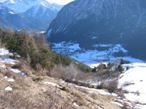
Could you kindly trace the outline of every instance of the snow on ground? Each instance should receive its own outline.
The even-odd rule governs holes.
[[[83,86],[79,86],[75,84],[66,82],[64,80],[60,80],[61,83],[66,84],[69,86],[78,88],[87,90],[87,91],[91,93],[95,93],[103,95],[107,95],[118,96],[114,93],[110,93],[101,89],[90,88]]]
[[[75,108],[79,108],[79,105],[75,102],[74,101],[73,105]]]
[[[17,63],[17,61],[8,57],[9,53],[9,51],[8,50],[4,48],[0,48],[0,63],[4,63],[15,64],[16,61]]]
[[[46,85],[52,85],[50,86],[56,87],[61,89],[64,88],[55,83],[51,82],[49,82],[45,81],[45,82],[42,83]]]
[[[115,54],[117,53],[121,53],[125,55],[119,56],[117,57],[120,58],[130,62],[142,62],[141,60],[133,58],[134,57],[127,56],[128,51],[127,50],[123,48],[121,44],[114,44],[116,45],[108,44],[99,44],[93,45],[93,50],[86,50],[80,47],[78,43],[68,42],[70,43],[63,42],[59,43],[53,43],[52,46],[52,50],[59,53],[70,57],[87,65],[95,64],[96,63],[100,63],[100,61],[106,62],[110,62],[116,59]],[[98,49],[103,48],[103,50],[100,50]]]
[[[72,42],[68,43],[63,42],[59,43],[54,43],[52,47],[54,51],[59,52],[60,54],[60,52],[64,54],[66,54],[68,51],[68,53],[77,52],[75,51],[82,49],[78,46],[80,45],[76,43],[70,43]]]
[[[121,90],[125,90],[129,93],[125,93],[124,96],[129,100],[138,104],[134,107],[137,109],[146,109],[146,87],[145,89],[146,83],[146,63],[130,63],[132,64],[127,64],[123,65],[124,67],[128,69],[129,70],[127,70],[122,74],[121,75],[119,79],[119,82],[118,87],[121,88],[123,89]]]
[[[94,45],[92,46],[94,47],[112,47],[112,44],[96,44]]]
[[[5,88],[5,91],[12,91],[13,89],[9,86]]]
[[[117,105],[121,107],[122,107],[124,106],[120,103],[116,102],[110,102]]]
[[[26,74],[18,69],[15,69],[11,68],[10,70],[14,72],[15,73],[19,74],[23,76],[26,76]]]
[[[10,14],[16,14],[12,11],[9,11]]]
[[[9,51],[4,48],[0,48],[0,56],[7,55],[9,54]]]
[[[0,69],[6,69],[6,65],[5,64],[15,65],[17,63],[15,62],[19,62],[18,61],[10,58],[9,55],[13,53],[10,53],[7,49],[3,48],[0,48]],[[17,73],[23,76],[26,76],[26,74],[18,69],[8,68],[15,73]]]
[[[9,80],[8,78],[8,82],[14,82],[15,80],[10,78]]]

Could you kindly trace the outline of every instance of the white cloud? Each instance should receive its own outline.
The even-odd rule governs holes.
[[[11,3],[14,3],[14,0],[10,0]]]
[[[72,1],[75,1],[73,0],[46,0],[51,3],[55,3],[59,4],[64,5]]]
[[[0,3],[2,3],[6,1],[7,0],[0,0]]]

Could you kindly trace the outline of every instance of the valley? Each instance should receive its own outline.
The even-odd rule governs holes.
[[[52,50],[59,53],[72,58],[87,65],[89,65],[98,63],[103,62],[107,62],[107,63],[115,60],[116,58],[123,59],[127,62],[143,62],[142,60],[138,59],[135,58],[129,55],[128,56],[128,52],[127,50],[123,48],[121,44],[99,44],[93,45],[91,49],[85,49],[80,47],[78,43],[68,42],[62,42],[60,43],[52,43],[51,46]]]
[[[122,0],[40,0],[1,0],[0,3],[0,109],[146,109],[146,91],[144,87],[146,84],[145,78],[146,72],[146,53],[145,49],[146,43],[146,0],[139,0],[135,1],[131,0],[126,1]]]

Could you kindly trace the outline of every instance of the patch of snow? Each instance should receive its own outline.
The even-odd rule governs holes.
[[[131,64],[126,64],[122,66],[127,67],[128,67],[128,71],[127,69],[123,74],[122,73],[119,79],[119,81],[118,88],[122,88],[122,90],[125,90],[129,92],[124,94],[127,99],[134,102],[138,102],[140,104],[146,103],[146,88],[143,87],[146,85],[146,79],[145,81],[146,73],[146,63],[133,63]],[[141,109],[143,108],[138,108]]]
[[[46,32],[47,31],[40,31],[41,34],[42,32],[42,34]]]
[[[125,60],[133,63],[134,62],[144,62],[142,60],[134,58],[129,56],[124,56],[126,57],[119,57]]]
[[[6,69],[6,65],[2,64],[0,66],[0,70],[1,68]]]
[[[11,70],[15,73],[17,73],[22,72],[20,70],[11,68]]]
[[[118,102],[112,102],[110,103],[115,104],[121,107],[123,107],[123,104],[122,104]]]
[[[43,84],[48,85],[50,85],[54,87],[61,88],[62,88],[62,87],[55,83],[51,82],[43,82]]]
[[[96,44],[94,45],[92,46],[94,47],[112,47],[112,44]]]
[[[99,64],[101,64],[101,63],[97,63],[95,64],[88,65],[92,68],[99,66]],[[102,62],[102,65],[103,64],[107,65],[107,62]]]
[[[79,108],[79,106],[75,101],[73,104],[74,107]]]
[[[90,88],[83,86],[79,86],[75,84],[66,82],[64,80],[60,80],[61,83],[66,84],[69,86],[70,86],[83,89],[87,90],[89,92],[103,95],[109,95],[116,96],[118,95],[114,93],[110,93],[104,90],[100,89]]]
[[[41,1],[41,5],[45,7],[47,7],[45,3]]]
[[[19,74],[23,76],[26,76],[26,74],[18,69],[11,68],[10,70],[14,72],[15,73]]]
[[[0,56],[7,55],[9,54],[9,51],[4,48],[0,48]]]
[[[17,63],[15,62],[19,62],[15,60],[10,58],[10,57],[8,56],[13,54],[9,52],[10,51],[4,48],[0,48],[0,68],[6,69],[6,64],[5,66],[6,62],[8,64],[14,65]],[[27,75],[23,72],[17,69],[10,68],[10,70],[14,72],[15,73],[22,74],[20,75],[25,76]],[[16,53],[15,53],[16,57],[21,57]]]
[[[112,48],[113,50],[113,52],[118,52],[120,51],[125,52],[129,52],[120,45],[122,44],[117,44]]]
[[[70,42],[71,43],[60,42],[62,43],[54,43],[52,47],[53,50],[57,52],[62,52],[62,54],[66,54],[67,53],[71,54],[81,49],[79,46],[79,44]]]
[[[135,106],[135,109],[146,109],[146,105],[138,104]]]
[[[6,63],[14,65],[16,61],[8,57],[9,53],[9,51],[8,50],[4,48],[0,48],[0,58],[1,56],[0,61],[2,63]]]
[[[16,80],[12,79],[9,79],[6,81],[10,82],[14,82]]]
[[[16,14],[14,12],[10,11],[8,12],[11,14]]]
[[[4,57],[0,58],[0,61],[3,63],[8,63],[9,64],[14,65],[16,61],[12,59],[7,56],[2,56]]]
[[[5,76],[3,77],[6,79],[9,77]]]
[[[93,36],[92,39],[97,39],[97,37],[95,36]]]
[[[5,91],[12,91],[13,89],[9,86],[5,88]]]

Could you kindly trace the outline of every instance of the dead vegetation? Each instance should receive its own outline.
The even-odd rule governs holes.
[[[100,70],[99,70],[96,72],[85,73],[79,70],[74,64],[71,64],[67,67],[65,67],[61,65],[55,66],[52,70],[52,71],[48,73],[49,76],[65,80],[66,82],[73,83],[80,86],[83,86],[91,88],[100,89],[107,89],[110,93],[118,91],[117,90],[117,84],[118,78],[121,73],[120,71],[119,73],[119,71],[115,69],[115,70],[108,69],[103,69],[103,65],[99,65]],[[105,68],[105,64],[104,67]]]
[[[116,105],[109,103],[115,98],[111,96],[109,96],[101,95],[97,93],[92,93],[87,90],[83,89],[80,89],[75,87],[69,86],[66,84],[61,83],[60,80],[45,76],[41,76],[43,77],[33,75],[29,77],[24,77],[18,74],[11,75],[7,78],[3,78],[5,75],[5,73],[0,73],[1,84],[0,85],[0,109],[48,109],[100,109],[101,107],[105,109],[109,109],[109,107],[112,107],[112,109],[120,109],[120,107]],[[64,89],[60,89],[54,86],[50,85],[42,84],[46,81],[47,81],[60,85]],[[3,90],[8,86],[12,87],[13,91],[7,91]],[[13,78],[15,75],[15,82],[8,82],[8,78]],[[42,78],[38,80],[40,81],[33,81],[32,77],[37,78]]]

